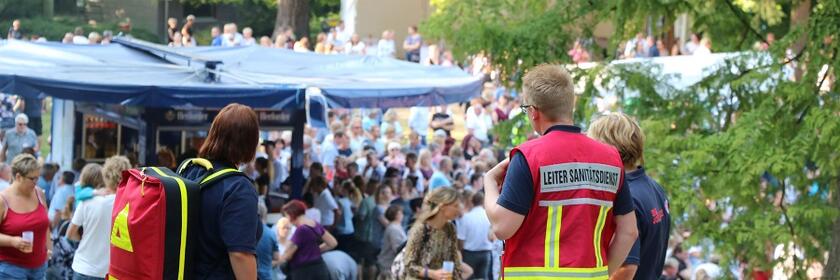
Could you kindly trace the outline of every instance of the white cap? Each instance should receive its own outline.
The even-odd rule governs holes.
[[[390,142],[388,145],[388,149],[389,151],[393,149],[395,149],[399,150],[401,147],[401,145],[399,143],[395,142]]]

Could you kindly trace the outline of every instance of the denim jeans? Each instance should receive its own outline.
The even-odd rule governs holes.
[[[47,263],[38,268],[31,269],[25,268],[18,266],[5,262],[0,262],[0,279],[19,280],[42,280],[46,278],[46,274]]]
[[[106,278],[101,278],[88,276],[74,271],[73,274],[73,280],[103,280]]]

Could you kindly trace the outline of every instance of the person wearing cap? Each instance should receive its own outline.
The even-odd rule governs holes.
[[[0,153],[0,157],[7,163],[11,163],[11,160],[16,156],[22,153],[24,149],[31,148],[37,152],[40,148],[38,138],[34,130],[33,130],[28,127],[29,119],[26,114],[20,113],[15,118],[15,128],[7,130],[3,142],[3,146],[2,153]]]
[[[502,277],[509,279],[559,278],[608,279],[624,262],[638,235],[632,198],[624,180],[624,170],[620,154],[615,148],[587,137],[574,123],[575,94],[573,80],[565,69],[556,65],[541,65],[529,70],[523,78],[523,109],[535,131],[541,135],[513,149],[509,157],[486,173],[484,181],[485,209],[496,237],[506,242],[502,260]]]
[[[395,168],[401,170],[404,168],[405,162],[405,158],[401,151],[401,145],[396,142],[391,142],[388,144],[387,155],[383,160],[386,162],[386,167]]]

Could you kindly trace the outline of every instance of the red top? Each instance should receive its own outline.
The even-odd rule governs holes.
[[[5,196],[0,195],[6,204],[6,216],[0,225],[0,232],[7,235],[20,237],[24,231],[33,231],[34,237],[32,252],[25,253],[13,247],[0,247],[0,261],[7,262],[14,265],[30,269],[40,268],[47,260],[47,250],[46,245],[49,226],[49,222],[46,209],[42,204],[40,195],[36,191],[39,201],[36,209],[28,213],[17,213],[10,208]]]

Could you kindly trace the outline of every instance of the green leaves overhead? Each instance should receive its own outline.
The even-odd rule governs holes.
[[[810,1],[732,0],[688,1],[645,0],[639,1],[548,1],[434,0],[438,8],[424,25],[427,33],[444,40],[461,55],[486,51],[498,67],[508,73],[542,63],[572,64],[565,52],[577,37],[588,38],[598,22],[612,22],[614,30],[605,49],[593,45],[589,51],[607,53],[607,63],[618,44],[637,33],[652,30],[655,36],[673,29],[673,20],[683,12],[692,19],[691,28],[712,39],[714,51],[738,53],[719,65],[704,70],[704,79],[683,89],[673,86],[680,76],[666,75],[656,66],[646,63],[599,65],[587,68],[568,66],[579,87],[576,122],[585,126],[598,113],[594,101],[608,94],[618,97],[615,109],[637,116],[646,134],[645,163],[650,174],[665,187],[671,200],[671,212],[677,228],[692,231],[688,244],[713,244],[725,263],[746,262],[754,269],[768,271],[781,260],[772,259],[773,248],[781,244],[796,244],[805,257],[798,260],[796,270],[786,272],[798,279],[804,278],[806,265],[816,262],[830,266],[840,261],[824,259],[830,248],[840,253],[840,241],[832,228],[840,214],[838,191],[840,187],[840,94],[837,87],[840,45],[840,1],[819,1],[811,7],[801,25],[790,20],[798,6]],[[522,116],[496,127],[495,132],[507,148],[526,140],[528,121]],[[776,41],[767,52],[752,52],[754,44],[763,40],[768,32],[776,33]],[[835,273],[822,277],[839,277]]]

